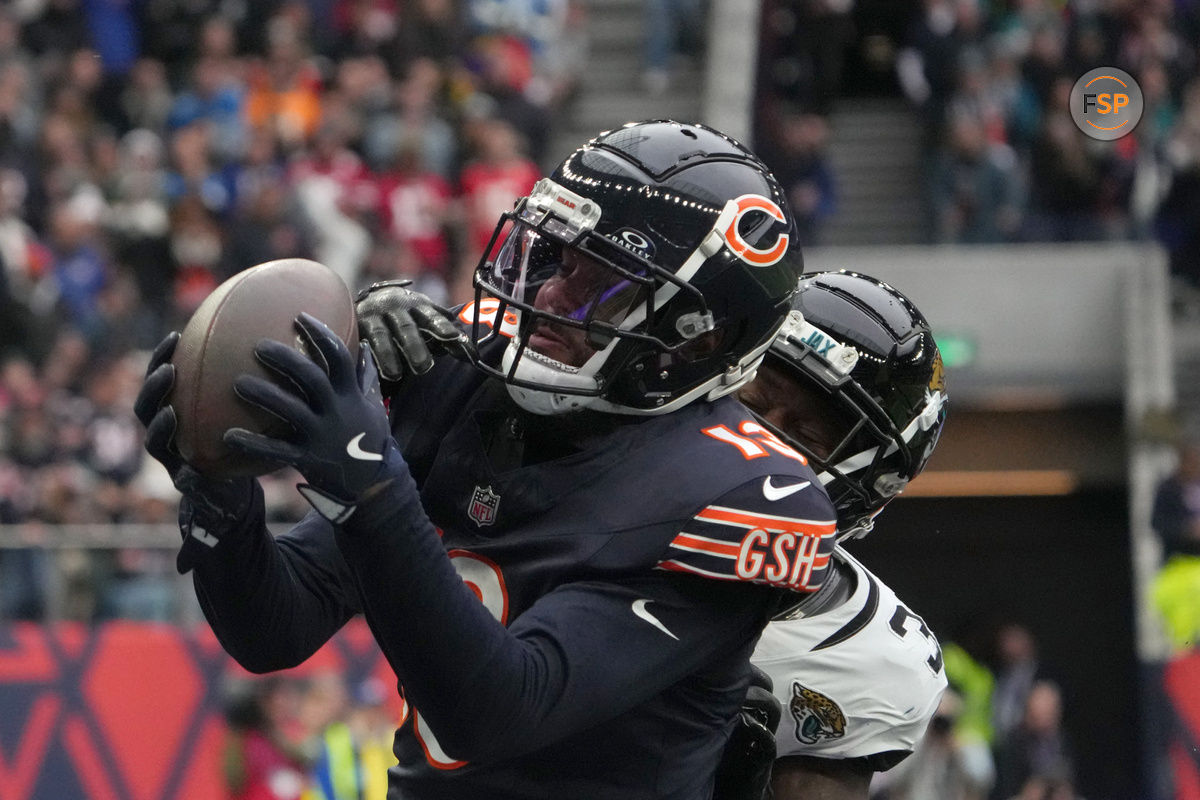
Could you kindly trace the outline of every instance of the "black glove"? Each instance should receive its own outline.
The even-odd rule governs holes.
[[[174,444],[174,438],[177,422],[174,410],[166,401],[174,382],[175,370],[170,360],[180,337],[179,332],[172,332],[161,341],[152,354],[143,385],[134,404],[135,414],[147,430],[146,451],[166,468],[173,483],[182,495],[179,510],[179,522],[183,543],[177,558],[177,568],[181,575],[191,570],[198,559],[209,556],[222,541],[228,541],[230,533],[237,530],[253,505],[255,482],[252,478],[217,480],[205,477],[185,463]]]
[[[771,678],[758,667],[751,665],[751,682],[731,734],[718,766],[713,796],[714,800],[763,800],[769,787],[772,766],[776,755],[775,732],[782,714],[781,704],[772,693],[773,684]]]
[[[297,488],[320,514],[336,524],[346,521],[358,503],[407,469],[390,433],[390,425],[379,388],[378,374],[368,345],[362,344],[357,365],[343,342],[326,325],[305,312],[300,314],[295,323],[307,344],[311,358],[282,343],[264,339],[255,346],[255,356],[263,365],[286,379],[289,389],[258,376],[243,374],[234,381],[237,395],[285,421],[294,429],[288,439],[277,439],[237,427],[224,432],[225,443],[253,456],[294,466],[309,483]]]
[[[376,283],[361,292],[356,299],[356,311],[360,335],[369,343],[377,361],[381,379],[386,382],[398,382],[408,375],[420,375],[432,368],[435,356],[447,352],[471,360],[475,359],[474,349],[466,335],[453,323],[452,313],[435,304],[427,296],[406,288],[412,282],[407,280],[390,280]]]

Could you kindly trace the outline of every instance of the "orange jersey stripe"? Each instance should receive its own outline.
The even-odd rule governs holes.
[[[708,506],[694,517],[702,521],[748,528],[759,528],[770,531],[786,531],[818,536],[831,535],[836,529],[836,521],[808,520],[753,513],[719,506]]]
[[[671,542],[671,546],[683,550],[692,551],[714,556],[736,558],[738,551],[738,544],[732,543],[682,532]]]

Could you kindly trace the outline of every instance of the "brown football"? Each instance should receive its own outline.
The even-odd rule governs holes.
[[[185,327],[172,359],[177,374],[169,399],[177,415],[176,445],[184,459],[202,474],[218,479],[265,474],[278,466],[231,451],[220,438],[229,427],[240,427],[269,435],[287,435],[287,424],[236,396],[233,387],[236,376],[245,373],[255,374],[283,384],[283,379],[260,364],[252,354],[256,343],[263,338],[275,339],[304,352],[294,320],[302,310],[318,318],[339,335],[357,357],[358,339],[353,299],[347,286],[335,272],[315,261],[295,258],[266,262],[239,273],[222,283],[202,302]]]

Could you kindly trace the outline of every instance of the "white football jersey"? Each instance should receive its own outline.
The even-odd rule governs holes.
[[[886,769],[912,750],[924,733],[947,684],[939,644],[923,620],[900,601],[894,592],[839,546],[833,557],[852,567],[857,583],[849,600],[837,608],[809,617],[772,621],[765,630],[752,657],[753,663],[770,675],[783,710],[776,736],[778,757],[797,755],[831,759],[871,757],[874,769]]]

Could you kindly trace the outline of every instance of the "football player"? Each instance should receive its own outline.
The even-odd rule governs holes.
[[[222,645],[246,668],[260,673],[300,664],[354,614],[362,612],[398,678],[406,707],[389,776],[391,798],[709,798],[720,753],[749,682],[749,654],[768,619],[818,592],[828,572],[836,525],[834,508],[805,458],[752,416],[734,395],[752,376],[789,312],[801,265],[792,218],[778,183],[760,161],[738,143],[707,127],[656,120],[606,132],[576,151],[501,219],[475,275],[476,300],[458,313],[466,343],[428,301],[395,284],[368,294],[358,308],[369,343],[358,363],[325,325],[304,314],[296,322],[308,356],[279,342],[257,342],[255,354],[281,381],[239,377],[237,394],[289,423],[292,433],[280,439],[232,428],[224,440],[249,454],[296,467],[314,512],[277,539],[265,529],[261,490],[253,479],[212,482],[189,468],[172,448],[170,337],[159,347],[138,401],[150,452],[165,463],[183,494],[181,568],[192,568],[197,596]],[[473,363],[404,353],[425,328],[447,346],[474,354]],[[388,378],[401,378],[385,413],[371,347]]]
[[[790,314],[754,380],[739,395],[769,429],[808,458],[837,507],[839,543],[862,536],[871,529],[876,516],[926,464],[939,438],[946,411],[946,390],[940,355],[926,320],[907,298],[884,282],[851,271],[803,275]],[[775,734],[777,753],[771,783],[775,800],[866,800],[872,773],[889,769],[913,751],[935,711],[946,683],[938,641],[923,619],[840,545],[834,552],[825,586],[809,604],[783,615],[768,626],[754,652],[753,663],[769,675],[782,712]]]

